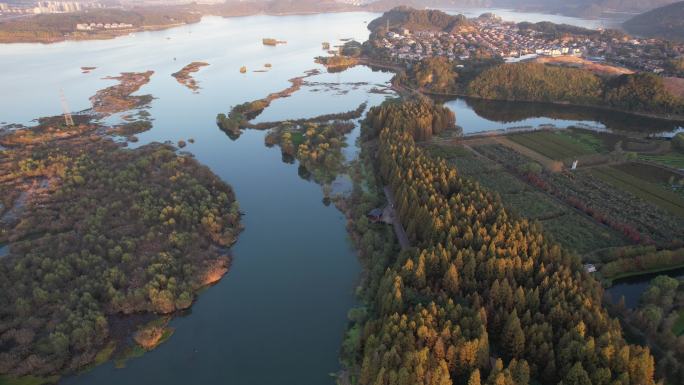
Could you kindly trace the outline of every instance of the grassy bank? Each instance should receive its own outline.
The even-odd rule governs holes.
[[[616,281],[628,278],[632,278],[641,276],[667,272],[682,269],[684,269],[684,263],[676,265],[661,267],[637,271],[624,273],[609,277],[603,276],[605,284],[606,282],[607,287],[611,287]]]

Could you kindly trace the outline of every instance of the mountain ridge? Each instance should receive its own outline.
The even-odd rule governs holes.
[[[673,40],[684,41],[684,1],[682,1],[665,6],[660,7],[636,16],[625,22],[623,26],[629,33],[647,37],[658,37]]]

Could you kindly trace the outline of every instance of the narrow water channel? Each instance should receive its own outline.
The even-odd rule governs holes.
[[[317,67],[312,60],[321,43],[300,53],[296,39],[292,39],[291,51],[260,60],[274,62],[273,67],[291,65],[293,71],[270,82],[268,91],[258,95],[251,89],[242,94],[227,82],[234,80],[236,85],[245,80],[214,64],[196,75],[202,87],[198,95],[189,93],[166,74],[166,65],[141,92],[156,95],[149,111],[153,120],[153,129],[138,136],[140,141],[129,146],[138,147],[150,142],[195,139],[185,149],[234,188],[244,215],[245,230],[232,250],[234,261],[229,272],[218,284],[202,293],[189,314],[172,320],[174,335],[157,349],[126,362],[125,368],[117,369],[111,361],[83,374],[62,380],[64,384],[112,385],[141,383],[186,384],[333,384],[336,380],[330,375],[339,370],[338,355],[346,325],[346,313],[355,303],[354,292],[360,273],[358,258],[347,237],[346,220],[336,208],[324,205],[321,186],[300,178],[297,164],[283,163],[280,149],[265,147],[263,131],[248,131],[233,141],[215,126],[215,114],[227,111],[232,104],[260,97],[288,86],[286,79],[302,75],[304,70]],[[306,85],[290,97],[275,101],[260,118],[264,120],[281,120],[352,110],[362,103],[379,104],[386,96],[369,93],[370,87],[386,85],[391,75],[359,67],[342,74],[321,74],[309,79],[317,85]],[[358,136],[358,127],[349,136],[349,159],[355,154],[353,138]],[[249,73],[256,87],[259,76],[274,78],[272,73]],[[284,63],[291,55],[291,61],[307,54],[308,59],[293,65]],[[362,18],[358,15],[351,19],[363,28]],[[336,82],[335,88],[324,85]]]

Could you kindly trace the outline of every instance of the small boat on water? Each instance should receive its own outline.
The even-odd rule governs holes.
[[[245,73],[247,72],[247,68],[246,66],[242,66],[240,69],[240,73]]]

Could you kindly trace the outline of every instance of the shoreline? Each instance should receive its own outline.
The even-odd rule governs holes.
[[[119,30],[111,30],[100,33],[79,35],[75,37],[71,36],[64,36],[53,38],[40,39],[22,40],[10,40],[0,39],[0,45],[32,44],[50,45],[65,42],[100,41],[112,40],[121,37],[128,36],[135,33],[159,31],[198,23],[200,21],[193,23],[177,23],[166,25],[153,25],[140,27],[131,29]]]
[[[365,12],[370,13],[378,13],[375,11],[358,9],[353,10],[351,10],[296,12],[253,12],[239,13],[232,15],[223,15],[211,12],[202,14],[198,21],[190,22],[177,23],[165,25],[156,25],[142,26],[131,29],[121,30],[109,30],[104,33],[88,34],[81,35],[74,37],[70,35],[63,35],[59,37],[42,39],[34,39],[16,40],[0,39],[0,45],[27,44],[33,44],[50,45],[64,42],[97,41],[111,40],[137,33],[148,32],[161,31],[189,25],[199,24],[205,17],[234,18],[256,16],[272,16],[276,17],[283,16],[295,16],[299,15],[303,16],[324,14],[343,13]],[[78,31],[73,31],[69,34],[78,33]]]
[[[0,137],[4,144],[9,144],[6,150],[19,159],[30,153],[32,147],[39,141],[67,154],[80,148],[110,154],[126,154],[138,160],[133,153],[147,156],[154,151],[166,149],[173,151],[180,164],[185,165],[183,170],[197,170],[198,176],[206,166],[191,158],[186,159],[177,147],[165,143],[153,142],[138,149],[130,150],[116,141],[115,137],[124,135],[115,133],[116,126],[100,124],[93,122],[115,113],[138,109],[148,101],[147,95],[131,96],[148,82],[154,71],[138,73],[127,72],[106,78],[119,81],[115,85],[99,90],[90,99],[92,106],[73,117],[76,124],[66,132],[54,134],[52,127],[63,122],[63,115],[37,118],[38,124],[30,127],[23,126]],[[111,304],[103,303],[103,312],[107,318],[110,330],[117,330],[117,319],[125,320],[124,334],[110,333],[94,353],[94,359],[78,367],[63,366],[52,372],[31,377],[40,381],[57,382],[61,378],[78,375],[108,361],[123,362],[141,349],[145,351],[152,350],[171,336],[168,332],[153,345],[144,346],[129,337],[144,324],[138,321],[145,319],[173,319],[186,313],[196,302],[205,289],[219,283],[231,269],[232,249],[244,227],[241,218],[243,214],[238,212],[237,224],[229,229],[231,238],[225,238],[226,233],[217,234],[209,233],[204,234],[208,242],[206,248],[196,260],[199,264],[196,272],[188,281],[190,298],[181,303],[174,303],[174,309],[157,309],[154,304],[141,308],[133,306],[125,310],[119,309],[109,312]],[[210,172],[206,177],[211,190],[235,196],[232,186],[222,180],[217,174]],[[31,193],[31,200],[48,202],[53,193],[46,191],[57,189],[51,182],[46,182],[46,186],[36,193]],[[24,189],[29,187],[23,179],[36,179],[30,175],[15,182],[6,179],[2,184],[11,183],[10,188]],[[26,376],[14,376],[8,373],[0,374],[0,383],[22,381]],[[0,241],[2,250],[19,240]],[[90,190],[86,188],[81,194],[88,194]],[[31,134],[35,132],[40,134],[35,138]],[[0,258],[11,257],[9,253]],[[19,219],[25,217],[21,213]],[[12,230],[16,227],[9,225]]]
[[[640,112],[630,111],[607,106],[570,103],[564,102],[542,101],[511,99],[501,99],[483,98],[469,95],[462,93],[441,93],[412,88],[406,85],[392,81],[391,88],[396,92],[403,96],[414,94],[429,97],[438,97],[452,99],[458,98],[475,100],[499,102],[524,103],[549,104],[549,105],[588,108],[600,110],[608,112],[615,112],[630,115],[637,117],[648,118],[681,123],[684,127],[684,116],[670,116]],[[396,74],[405,70],[401,67],[363,56],[358,60],[360,64],[392,71]]]
[[[628,280],[634,278],[638,278],[642,276],[652,275],[657,274],[664,273],[668,273],[679,270],[684,270],[684,264],[672,265],[674,266],[656,268],[648,270],[620,274],[614,277],[610,278],[603,277],[603,278],[607,285],[605,288],[610,288],[617,284],[622,283],[616,281]]]
[[[69,35],[80,31],[74,31],[60,37],[41,39],[28,39],[22,40],[0,39],[0,44],[42,44],[46,45],[70,41],[110,40],[140,32],[159,31],[187,25],[200,23],[204,17],[213,17],[228,18],[258,16],[300,16],[342,13],[382,13],[390,10],[394,6],[378,8],[373,8],[372,4],[362,7],[345,5],[341,4],[339,9],[302,11],[282,12],[257,11],[237,12],[230,14],[222,14],[218,12],[195,10],[190,9],[189,12],[197,12],[202,13],[198,21],[159,25],[140,26],[135,28],[119,31],[115,30],[103,31],[105,33],[87,34],[74,37]],[[476,7],[470,6],[464,7],[458,7],[459,10],[476,9],[486,10],[491,9],[504,9],[517,13],[536,13],[546,15],[550,17],[558,16],[574,18],[580,20],[611,20],[616,22],[619,29],[624,20],[619,17],[587,17],[555,12],[551,10],[547,11],[532,9]],[[454,10],[448,7],[435,7],[433,9]],[[0,24],[6,20],[0,20]]]
[[[198,81],[194,78],[193,74],[198,72],[204,67],[209,66],[209,63],[204,62],[200,61],[195,61],[185,66],[180,70],[170,75],[177,80],[178,83],[189,89],[194,93],[198,93],[201,88]]]
[[[608,112],[613,112],[630,115],[637,117],[656,119],[672,122],[678,122],[684,124],[684,116],[669,116],[631,111],[605,106],[570,103],[564,102],[542,101],[511,99],[498,99],[484,98],[463,94],[444,94],[425,91],[412,90],[423,95],[450,98],[457,98],[497,102],[526,103],[547,104],[557,106],[561,106],[587,108],[600,110]]]

